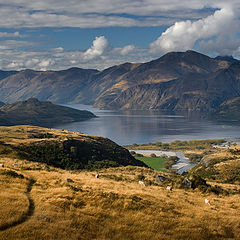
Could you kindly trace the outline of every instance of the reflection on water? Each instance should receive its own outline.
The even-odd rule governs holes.
[[[189,114],[183,113],[179,114],[156,111],[113,111],[96,109],[89,106],[78,104],[67,105],[64,105],[78,109],[85,109],[93,112],[99,118],[96,118],[81,122],[77,122],[56,126],[56,128],[70,130],[97,136],[102,136],[107,137],[121,145],[136,143],[144,143],[160,141],[163,142],[168,142],[176,140],[212,139],[217,138],[239,138],[240,126],[235,123],[235,125],[231,122],[218,122],[211,120],[201,119],[198,113],[193,113]]]

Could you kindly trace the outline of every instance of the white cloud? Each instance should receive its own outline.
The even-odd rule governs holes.
[[[26,41],[9,40],[4,40],[6,41],[0,41],[0,49],[4,50],[5,49],[16,49],[21,47],[25,47],[36,46],[37,44],[36,42]]]
[[[125,46],[122,48],[114,48],[110,47],[109,41],[103,36],[94,38],[96,39],[93,42],[91,47],[85,51],[77,50],[66,50],[60,47],[49,50],[35,51],[31,48],[24,51],[19,50],[18,48],[12,49],[8,48],[3,51],[0,51],[0,69],[7,70],[20,70],[25,69],[44,70],[57,70],[66,69],[72,67],[88,68],[99,69],[101,70],[111,66],[121,64],[127,62],[136,62],[143,61],[147,61],[151,60],[147,49],[138,49],[132,45]]]
[[[27,36],[25,35],[23,35],[18,32],[8,33],[10,32],[0,32],[0,38],[13,38],[11,37],[16,38],[22,38]]]
[[[71,0],[67,1],[63,0],[44,0],[38,1],[20,0],[22,1],[14,0],[8,1],[0,0],[1,7],[0,10],[0,27],[12,27],[16,28],[29,27],[73,27],[90,28],[116,26],[156,26],[173,24],[173,23],[182,19],[196,19],[204,17],[212,12],[211,7],[218,7],[224,1],[211,0],[213,1],[201,0],[143,0],[114,0],[114,5],[112,0]],[[238,4],[237,1],[229,0],[230,3]],[[199,11],[199,9],[203,9],[206,7],[210,7],[205,11]]]
[[[109,43],[107,39],[103,36],[99,36],[101,37],[96,37],[92,44],[91,48],[87,49],[84,53],[83,56],[85,60],[91,60],[101,56],[101,55],[110,49]]]
[[[133,45],[128,45],[120,49],[120,54],[124,56],[125,55],[126,55],[135,50],[135,46]]]
[[[14,0],[8,1],[0,0],[0,28],[14,28],[15,30],[10,33],[6,31],[0,32],[0,38],[22,38],[26,36],[15,29],[20,28],[30,28],[29,31],[33,31],[37,28],[48,27],[57,27],[59,31],[64,27],[93,28],[116,26],[121,26],[125,27],[134,26],[171,26],[156,41],[151,44],[151,49],[152,57],[149,53],[149,49],[139,49],[133,45],[129,45],[118,48],[111,47],[107,39],[103,36],[97,37],[87,51],[81,50],[65,50],[64,48],[56,46],[52,49],[39,51],[33,48],[37,42],[9,40],[5,41],[0,41],[0,69],[15,69],[30,68],[38,70],[43,69],[52,69],[56,70],[68,68],[73,66],[87,68],[95,68],[102,69],[117,64],[128,62],[142,62],[152,60],[155,53],[160,55],[168,51],[174,51],[192,49],[197,42],[201,51],[208,52],[212,50],[218,53],[228,54],[231,53],[235,54],[240,53],[240,47],[239,38],[235,36],[238,31],[240,11],[240,4],[239,0],[190,0],[114,0],[114,5],[112,0],[44,0],[38,1],[20,0]],[[48,37],[40,39],[42,46],[50,41]]]
[[[189,49],[193,49],[195,44],[197,40],[210,38],[215,36],[232,35],[236,33],[239,20],[236,19],[234,12],[231,8],[224,8],[217,11],[212,15],[194,22],[188,20],[188,21],[177,22],[172,26],[170,27],[164,32],[161,35],[157,40],[150,44],[150,49],[151,53],[165,53],[171,51],[184,51]]]

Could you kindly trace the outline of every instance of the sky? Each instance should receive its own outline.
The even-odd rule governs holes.
[[[101,69],[127,62],[137,63],[150,61],[172,51],[179,51],[194,50],[213,57],[220,55],[231,55],[239,59],[240,55],[240,0],[124,0],[15,0],[0,0],[0,70],[20,70],[25,69],[44,70],[59,70],[73,67]]]

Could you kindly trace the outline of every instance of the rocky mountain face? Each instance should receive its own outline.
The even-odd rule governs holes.
[[[31,70],[26,70],[15,73],[3,78],[0,82],[0,100],[4,102],[13,102],[19,100],[24,100],[30,97],[36,97],[41,100],[59,103],[77,103],[92,104],[96,107],[108,109],[145,109],[178,110],[188,110],[213,111],[222,103],[228,99],[240,96],[240,86],[239,82],[240,74],[240,65],[239,61],[231,57],[221,57],[211,58],[202,54],[192,51],[184,52],[170,52],[160,58],[147,63],[137,64],[126,63],[100,71],[89,69],[72,68],[64,71],[53,71],[39,72]]]
[[[85,120],[96,117],[94,114],[88,111],[84,111],[70,108],[53,104],[50,102],[45,102],[39,101],[34,98],[32,98],[25,101],[21,101],[11,104],[6,104],[0,108],[0,125],[10,126],[13,125],[28,125],[47,126],[51,126],[68,122],[79,121]]]
[[[213,114],[213,118],[214,117],[218,119],[225,120],[234,120],[236,121],[240,119],[240,97],[235,97],[237,98],[229,99],[223,102]]]

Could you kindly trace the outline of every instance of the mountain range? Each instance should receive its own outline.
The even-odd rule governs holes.
[[[71,68],[66,70],[58,71],[44,71],[24,70],[16,72],[12,72],[0,71],[0,101],[11,103],[16,101],[23,100],[34,97],[45,101],[51,101],[57,103],[77,103],[90,104],[100,108],[109,109],[153,109],[177,111],[180,110],[196,110],[208,112],[215,111],[220,105],[229,100],[240,96],[240,61],[228,56],[212,58],[194,51],[187,51],[185,52],[171,52],[166,54],[158,59],[149,62],[136,64],[128,63],[117,65],[101,71],[90,69]]]

